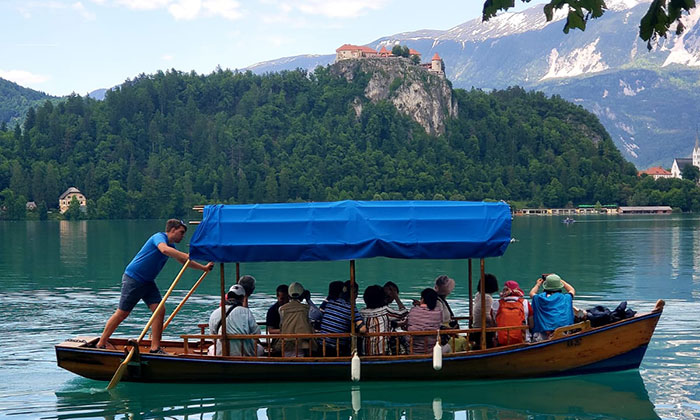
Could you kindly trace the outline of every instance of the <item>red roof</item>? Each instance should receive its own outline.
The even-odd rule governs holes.
[[[335,50],[337,51],[335,52],[344,51],[361,51],[365,53],[372,53],[376,54],[378,52],[377,51],[369,47],[364,46],[360,46],[349,44],[345,44]]]
[[[638,175],[646,174],[649,175],[663,175],[670,176],[672,172],[670,172],[659,166],[660,167],[654,167],[641,171],[639,171]]]
[[[388,54],[391,52],[387,50],[385,46],[382,46],[382,47],[379,52],[380,54],[384,54],[384,53]]]
[[[441,60],[441,57],[437,54],[439,53],[435,53],[432,59],[433,60]]]
[[[410,50],[409,48],[409,55],[416,55],[420,56],[421,54],[421,53],[411,48]]]

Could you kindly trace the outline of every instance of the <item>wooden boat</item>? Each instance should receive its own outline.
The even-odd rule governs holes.
[[[238,263],[249,261],[287,261],[350,260],[350,280],[355,281],[355,259],[372,257],[469,259],[469,288],[471,297],[471,258],[480,258],[482,279],[484,274],[484,258],[503,255],[510,241],[510,210],[505,203],[433,202],[356,202],[236,206],[208,206],[190,244],[191,259],[220,262],[222,301],[224,294],[224,263]],[[664,302],[660,300],[651,312],[595,328],[584,322],[557,329],[549,340],[535,343],[524,343],[485,349],[485,332],[510,328],[491,328],[373,334],[327,334],[328,339],[350,338],[353,342],[361,336],[406,336],[411,344],[410,354],[362,356],[361,361],[361,380],[432,380],[525,378],[569,375],[638,369],[663,310]],[[230,382],[279,381],[336,381],[350,378],[352,358],[325,349],[311,357],[255,356],[208,356],[205,351],[217,337],[223,339],[223,353],[228,354],[228,339],[259,339],[269,344],[272,338],[297,341],[322,335],[225,335],[221,335],[193,334],[181,335],[182,341],[166,341],[162,343],[169,355],[152,355],[147,352],[151,342],[144,340],[110,339],[116,350],[94,349],[98,337],[76,337],[55,346],[58,366],[85,377],[108,381],[130,352],[123,380],[143,382]],[[412,342],[422,337],[445,333],[452,337],[480,333],[482,350],[468,350],[441,355],[412,354]]]

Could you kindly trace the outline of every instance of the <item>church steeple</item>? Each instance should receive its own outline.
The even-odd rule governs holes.
[[[697,167],[700,168],[700,140],[697,129],[696,130],[696,137],[695,146],[693,150],[692,157],[692,164]]]

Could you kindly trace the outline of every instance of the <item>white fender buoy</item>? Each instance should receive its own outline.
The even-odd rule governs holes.
[[[435,420],[441,420],[443,416],[443,410],[442,403],[441,399],[436,397],[433,401],[432,403],[432,407]]]
[[[434,370],[438,371],[442,369],[442,348],[440,345],[440,340],[439,335],[438,333],[438,338],[435,345],[433,349],[433,366]]]
[[[361,394],[359,386],[353,386],[353,387],[351,391],[351,395],[352,407],[355,414],[356,414],[360,411],[361,407]]]
[[[351,377],[352,381],[357,382],[360,380],[360,371],[361,373],[360,364],[360,359],[356,352],[355,352],[352,358],[351,363]]]

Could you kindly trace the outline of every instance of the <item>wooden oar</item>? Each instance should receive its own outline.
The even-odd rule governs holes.
[[[162,329],[165,330],[170,323],[174,317],[179,311],[184,304],[194,292],[199,285],[207,275],[210,272],[205,270],[198,280],[176,308],[175,309],[164,324]]]
[[[141,341],[153,323],[157,313],[164,307],[165,302],[172,292],[189,265],[191,260],[188,259],[185,263],[163,298],[156,309],[151,316],[148,322],[136,342],[136,345],[139,345]],[[107,388],[108,390],[114,388],[120,381],[128,365],[135,352],[136,348],[134,345],[127,356],[120,365],[116,371]]]

